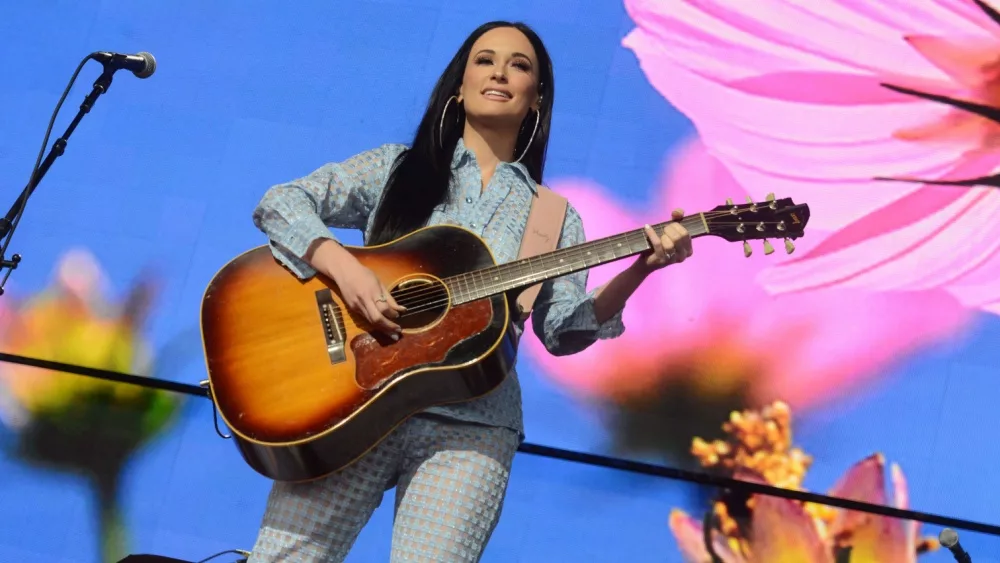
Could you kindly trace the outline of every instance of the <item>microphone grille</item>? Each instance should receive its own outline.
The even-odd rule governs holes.
[[[155,58],[150,52],[141,52],[137,55],[145,60],[145,67],[140,71],[134,73],[136,77],[144,79],[149,77],[155,72],[157,65]]]
[[[939,541],[944,547],[949,548],[953,547],[958,544],[959,539],[957,534],[954,530],[949,528],[945,528],[940,532],[939,537]]]

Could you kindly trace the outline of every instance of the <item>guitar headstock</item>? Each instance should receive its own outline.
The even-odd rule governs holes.
[[[791,198],[775,199],[773,192],[767,196],[764,202],[755,203],[749,196],[746,203],[736,204],[730,199],[723,205],[718,206],[703,215],[709,234],[718,236],[732,242],[743,242],[745,256],[749,257],[753,253],[748,240],[763,240],[764,254],[771,254],[774,250],[767,238],[784,238],[786,253],[791,254],[795,249],[791,241],[803,236],[810,214],[808,204],[794,204]]]

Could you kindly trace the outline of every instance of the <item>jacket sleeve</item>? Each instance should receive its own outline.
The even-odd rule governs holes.
[[[303,258],[311,244],[319,238],[336,239],[328,227],[365,229],[370,215],[376,206],[393,163],[405,148],[401,145],[388,144],[353,156],[346,161],[327,164],[303,178],[271,187],[263,196],[253,213],[254,224],[268,236],[270,247],[275,257],[301,279],[312,277],[316,272]]]
[[[582,351],[598,340],[614,338],[624,333],[621,310],[601,324],[597,322],[594,306],[595,291],[587,291],[588,270],[581,271],[547,281],[541,286],[531,317],[534,332],[552,355],[569,355]],[[581,216],[570,204],[567,208],[566,218],[557,248],[565,248],[586,242]]]

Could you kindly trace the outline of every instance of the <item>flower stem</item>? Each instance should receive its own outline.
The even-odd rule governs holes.
[[[104,475],[99,475],[94,482],[97,504],[99,552],[99,560],[103,563],[116,563],[128,555],[128,537],[119,501],[120,491],[119,471],[114,471]]]
[[[840,547],[836,547],[834,553],[835,563],[850,563],[851,559],[851,554],[852,546],[842,546]]]

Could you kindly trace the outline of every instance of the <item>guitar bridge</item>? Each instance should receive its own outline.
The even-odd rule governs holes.
[[[346,361],[345,343],[346,339],[346,333],[341,308],[333,299],[331,289],[324,289],[316,292],[316,299],[324,334],[328,356],[332,364],[340,363]]]

